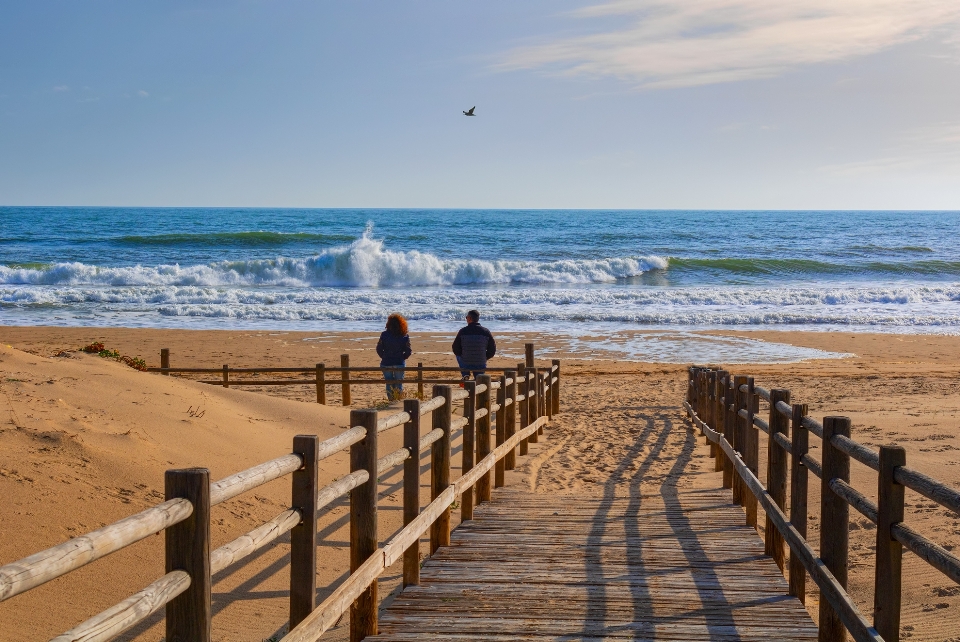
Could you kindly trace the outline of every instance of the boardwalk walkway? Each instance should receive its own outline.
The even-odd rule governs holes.
[[[613,639],[650,640],[817,640],[817,628],[799,601],[787,595],[787,584],[772,559],[763,556],[763,543],[752,528],[744,526],[744,512],[731,501],[730,490],[681,491],[631,498],[586,498],[538,494],[507,488],[497,490],[493,501],[478,507],[474,519],[454,530],[451,546],[442,548],[423,564],[420,586],[408,587],[380,617],[380,634],[367,640],[590,640]]]

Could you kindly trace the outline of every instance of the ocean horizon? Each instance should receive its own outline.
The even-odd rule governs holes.
[[[639,330],[784,329],[953,334],[960,331],[960,249],[954,239],[960,212],[837,211],[339,209],[63,207],[0,207],[0,309],[3,325],[114,326],[172,328],[368,331],[381,327],[385,315],[396,310],[409,318],[412,331],[436,331],[456,326],[467,309],[480,308],[486,323],[503,331],[549,331],[571,336]]]

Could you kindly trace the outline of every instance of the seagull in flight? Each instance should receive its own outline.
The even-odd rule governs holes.
[[[463,111],[464,116],[475,116],[474,111],[476,107],[474,107],[476,106],[472,107],[467,111]]]

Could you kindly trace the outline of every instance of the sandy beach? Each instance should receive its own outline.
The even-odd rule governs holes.
[[[75,351],[94,340],[158,366],[160,348],[170,348],[172,367],[230,367],[339,365],[340,354],[351,354],[351,365],[376,365],[375,333],[356,333],[1,327],[0,338],[0,518],[5,536],[0,541],[0,563],[8,563],[162,501],[164,469],[206,465],[216,479],[289,451],[292,436],[305,432],[331,437],[348,424],[348,409],[341,407],[337,386],[328,388],[328,406],[317,405],[312,385],[230,389],[137,371],[113,361]],[[536,493],[585,495],[657,493],[666,485],[713,487],[721,485],[704,444],[689,428],[680,407],[686,384],[684,364],[640,363],[586,355],[568,340],[537,333],[498,335],[500,353],[490,365],[507,366],[522,360],[524,342],[535,341],[539,358],[563,358],[563,413],[508,481]],[[813,416],[850,415],[855,439],[871,446],[896,442],[906,447],[908,465],[956,487],[960,485],[960,337],[826,332],[726,331],[705,334],[779,343],[854,356],[780,364],[711,364],[756,377],[758,385],[791,389],[793,401],[807,403]],[[0,605],[0,639],[34,640],[57,635],[134,592],[162,574],[162,538],[156,536]],[[275,635],[286,622],[286,539],[214,577],[214,638],[261,641]],[[905,552],[903,636],[918,640],[959,640],[960,588]],[[215,509],[214,546],[226,542],[287,508],[290,482],[279,480]],[[348,565],[346,501],[340,501],[322,515],[318,582],[325,594],[343,580]],[[874,529],[852,511],[850,590],[868,617],[872,607]],[[907,491],[907,523],[950,549],[960,546],[960,517]],[[399,468],[381,477],[380,538],[386,540],[401,525]],[[449,350],[453,332],[413,334],[414,364],[453,365]],[[876,474],[854,462],[852,485],[875,498]],[[354,408],[371,406],[384,396],[380,386],[354,386]],[[123,639],[158,640],[163,636],[162,620],[155,617]],[[321,484],[348,472],[344,453],[323,462]],[[399,429],[383,434],[382,453],[400,446]],[[386,597],[397,585],[400,569],[390,569],[380,593]],[[816,593],[808,583],[808,609],[816,616]],[[816,548],[818,537],[813,519],[809,538]],[[811,508],[820,500],[812,479]],[[329,638],[343,639],[344,623]]]

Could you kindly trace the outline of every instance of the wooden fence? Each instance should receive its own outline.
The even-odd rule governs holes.
[[[217,379],[198,379],[199,382],[223,387],[307,385],[315,386],[317,403],[327,405],[327,386],[341,386],[342,406],[352,405],[351,385],[360,385],[396,383],[417,384],[417,398],[424,398],[425,385],[442,384],[459,384],[461,368],[448,366],[428,366],[418,363],[416,367],[382,366],[350,366],[350,354],[340,355],[341,366],[328,368],[323,362],[311,367],[274,367],[232,368],[226,363],[220,368],[174,368],[170,366],[170,349],[162,348],[160,355],[160,368],[150,367],[146,371],[169,375],[217,375]],[[410,379],[388,381],[384,377],[362,378],[356,376],[364,373],[382,373],[386,370],[414,374]],[[525,361],[516,368],[534,368],[534,343],[525,343]],[[425,378],[425,372],[458,373],[456,378]],[[259,374],[301,375],[301,378],[257,379]],[[487,367],[484,371],[500,373],[515,369],[514,367]],[[559,360],[553,360],[552,365],[559,369]],[[337,378],[327,378],[331,374],[337,374]],[[554,412],[559,411],[555,405]]]
[[[165,532],[165,575],[139,592],[55,638],[55,642],[89,642],[112,639],[165,607],[166,639],[211,642],[211,576],[290,532],[289,632],[284,642],[316,640],[349,609],[352,641],[377,633],[377,577],[397,560],[403,559],[403,586],[419,584],[419,540],[429,529],[431,553],[450,542],[450,509],[455,500],[461,497],[461,519],[471,519],[475,503],[490,500],[491,487],[504,485],[505,471],[515,467],[517,450],[523,456],[557,410],[560,392],[559,363],[550,366],[507,371],[495,381],[483,374],[462,389],[435,384],[430,400],[405,399],[403,411],[380,419],[376,410],[351,410],[349,430],[321,443],[316,435],[296,435],[291,453],[211,483],[207,468],[168,470],[165,475],[166,502],[0,568],[0,601],[6,600],[155,534]],[[264,524],[218,548],[210,550],[211,507],[286,475],[292,475],[292,506]],[[316,606],[317,511],[349,493],[350,508],[350,575],[322,604]],[[403,528],[382,547],[377,546],[377,475],[403,463]],[[351,473],[320,489],[318,482],[318,462],[349,446]],[[377,434],[404,425],[404,447],[378,458]],[[430,448],[431,503],[420,510],[420,454]],[[462,477],[450,481],[451,435],[463,428]],[[453,419],[454,403],[463,401],[463,418]],[[424,435],[421,426],[425,422],[432,429]]]
[[[904,523],[904,490],[908,488],[960,515],[960,492],[926,475],[906,467],[906,452],[901,446],[881,446],[879,453],[851,439],[851,422],[848,417],[826,416],[821,424],[808,415],[806,404],[790,404],[790,390],[756,387],[753,378],[707,368],[694,367],[689,370],[688,395],[683,407],[711,445],[717,471],[723,470],[723,487],[732,489],[734,500],[744,506],[747,523],[756,527],[758,502],[766,514],[765,551],[785,570],[784,542],[791,551],[787,572],[790,593],[804,602],[806,573],[820,589],[819,638],[822,642],[841,642],[847,630],[857,641],[899,641],[901,605],[901,559],[903,546],[960,585],[960,559]],[[850,506],[877,526],[873,622],[867,621],[846,591]],[[821,480],[819,557],[807,541],[808,472]],[[878,504],[873,502],[849,484],[851,458],[878,473]],[[759,430],[767,434],[766,488],[759,480]],[[823,458],[819,462],[807,452],[810,432],[822,440]],[[760,418],[760,399],[767,403],[768,420]],[[788,485],[790,497],[788,518],[786,501]]]

